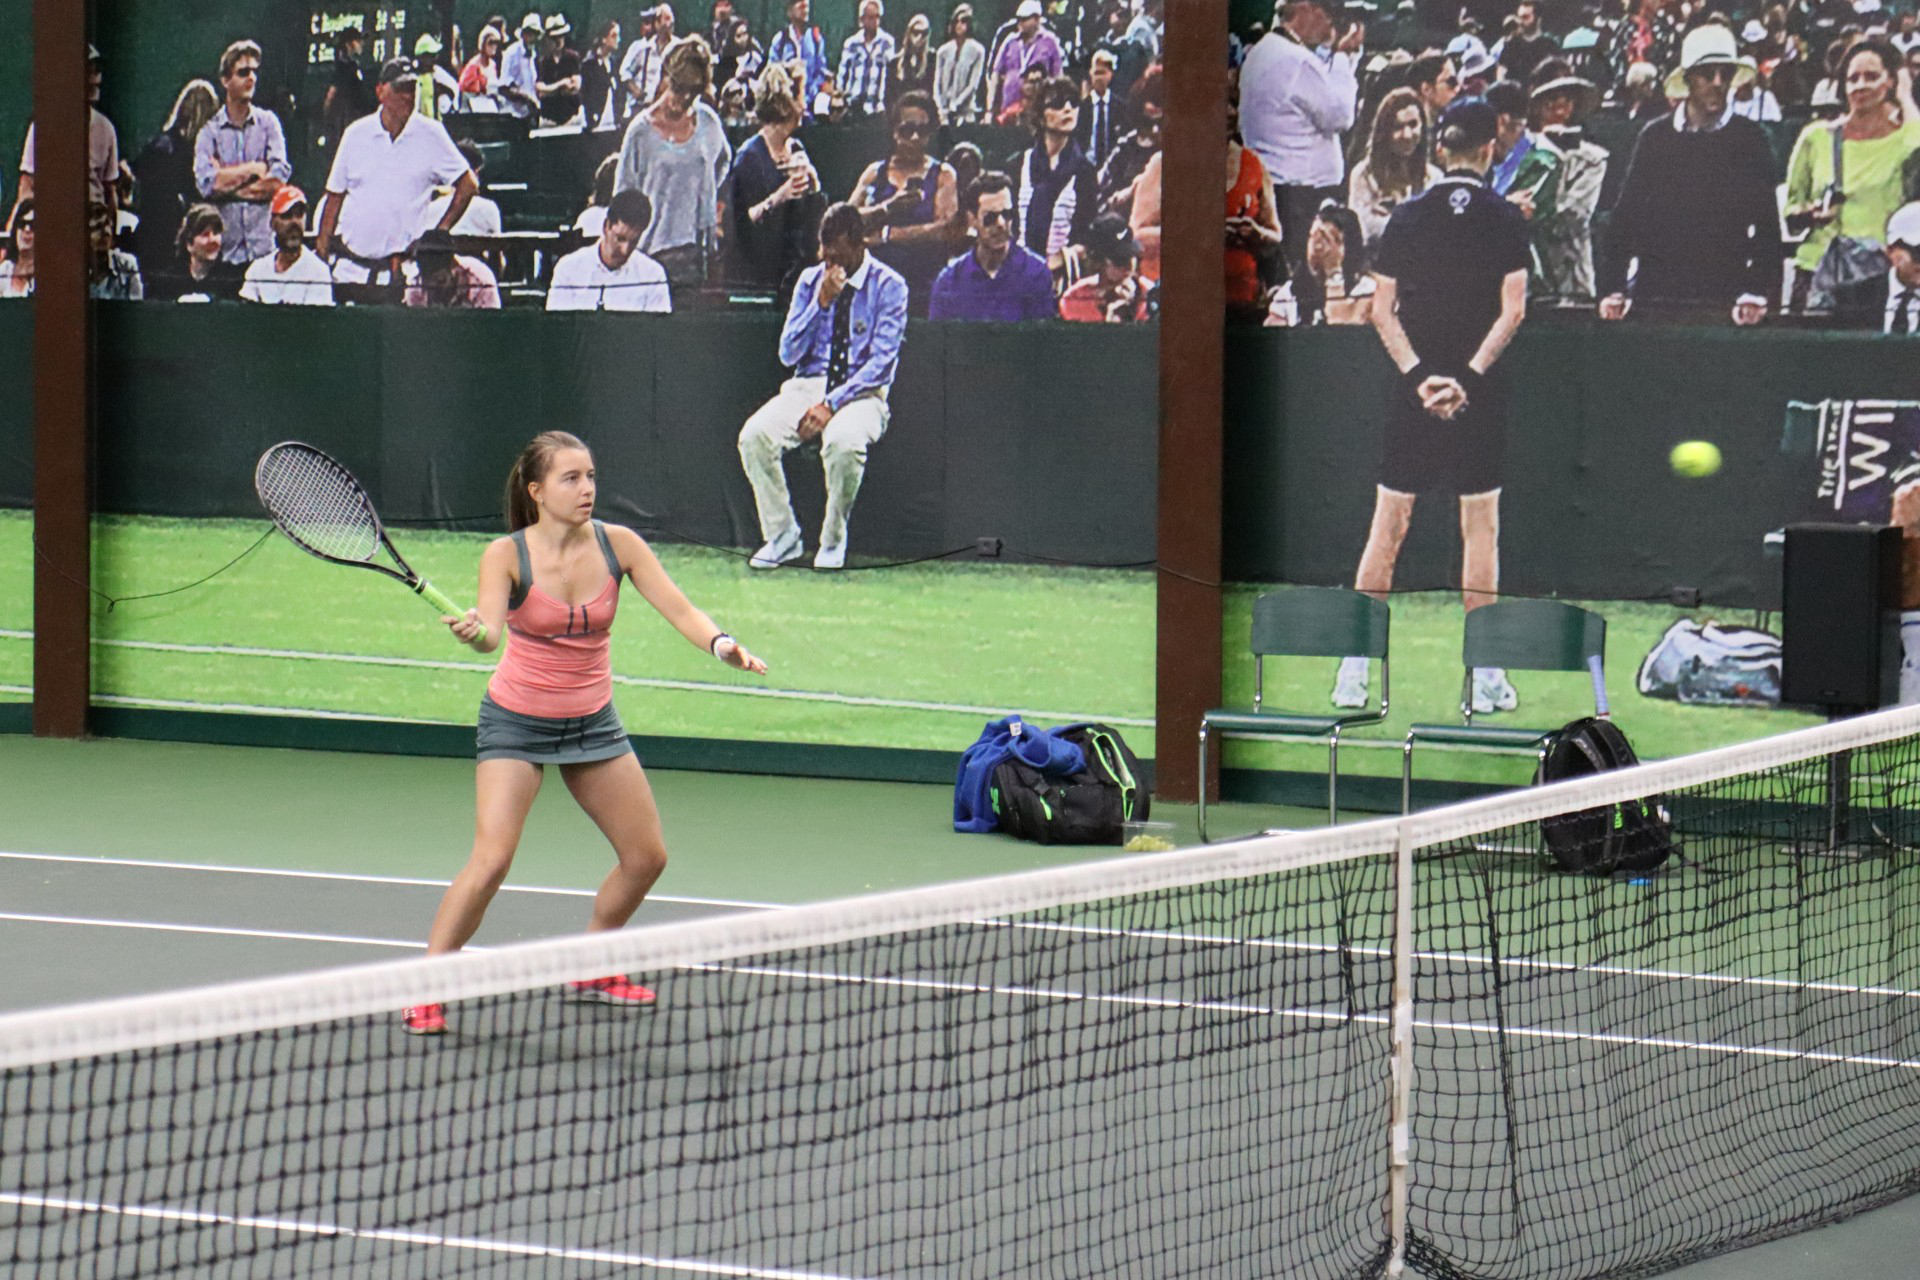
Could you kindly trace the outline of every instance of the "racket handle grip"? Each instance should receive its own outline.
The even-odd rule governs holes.
[[[415,588],[416,592],[444,614],[456,617],[463,616],[466,611],[429,582],[422,579]]]
[[[414,590],[443,614],[455,617],[464,616],[466,610],[457,604],[431,584],[423,579]],[[483,625],[475,640],[483,644],[487,637],[487,630]]]

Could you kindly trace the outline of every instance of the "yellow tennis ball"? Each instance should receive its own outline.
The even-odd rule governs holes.
[[[1697,478],[1712,475],[1720,469],[1722,462],[1721,450],[1710,441],[1685,441],[1673,447],[1669,458],[1672,469],[1682,477]]]

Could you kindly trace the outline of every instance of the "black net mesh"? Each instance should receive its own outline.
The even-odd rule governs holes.
[[[673,1273],[820,1277],[1373,1276],[1385,1266],[1392,857],[1378,855],[1288,873],[1144,893],[982,924],[958,924],[646,974],[660,1004],[640,1013],[572,1003],[552,987],[449,1004],[450,1034],[413,1040],[386,1014],[13,1070],[0,1077],[0,1271],[18,1275],[407,1276],[628,1275],[649,1264]]]
[[[0,1089],[0,1273],[28,1276],[585,1276],[635,1273],[800,1277],[1373,1277],[1391,1263],[1395,959],[1412,1001],[1406,1258],[1428,1277],[1638,1276],[1847,1215],[1920,1186],[1920,879],[1916,866],[1920,714],[1901,712],[1824,755],[1757,745],[1752,760],[1605,778],[1408,820],[725,921],[705,921],[341,976],[348,999],[328,1003],[329,980],[264,986],[223,1014],[221,992],[175,998],[191,1025],[134,1051],[54,1052],[100,1030],[81,1010],[1,1030]],[[615,956],[661,994],[651,1012],[569,1003],[563,984],[581,955]],[[456,968],[472,997],[451,1002],[446,1037],[409,1039],[395,1016]],[[1412,846],[1411,949],[1395,957],[1396,845]]]
[[[1744,774],[1648,798],[1675,851],[1659,867],[1601,875],[1552,871],[1542,823],[1514,825],[1422,850],[1418,867],[1412,1260],[1427,1274],[1450,1277],[1638,1276],[1847,1215],[1920,1186],[1920,874],[1910,845],[1920,753],[1912,739]],[[1617,824],[1611,807],[1585,837],[1586,853],[1600,857],[1607,832],[1619,847],[1640,810],[1629,804]]]
[[[380,549],[378,524],[367,497],[349,473],[324,454],[301,444],[282,444],[268,451],[256,466],[256,490],[262,502],[288,536],[310,550],[335,559],[370,562]]]

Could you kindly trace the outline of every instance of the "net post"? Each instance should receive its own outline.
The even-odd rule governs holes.
[[[1395,839],[1395,913],[1392,955],[1393,985],[1391,1088],[1387,1222],[1391,1247],[1386,1274],[1391,1278],[1405,1274],[1410,1200],[1411,1108],[1413,1060],[1414,836],[1407,821],[1397,824]]]

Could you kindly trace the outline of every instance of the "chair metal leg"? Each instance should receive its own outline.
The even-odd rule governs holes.
[[[1328,795],[1329,826],[1336,826],[1338,821],[1337,794],[1337,780],[1338,776],[1337,757],[1339,741],[1339,726],[1335,725],[1329,734]]]
[[[1403,749],[1402,776],[1402,815],[1406,816],[1410,811],[1411,764],[1414,748],[1414,740],[1410,734],[1405,743]]]
[[[1198,736],[1198,833],[1203,844],[1209,843],[1207,827],[1207,773],[1209,726],[1203,719]]]

